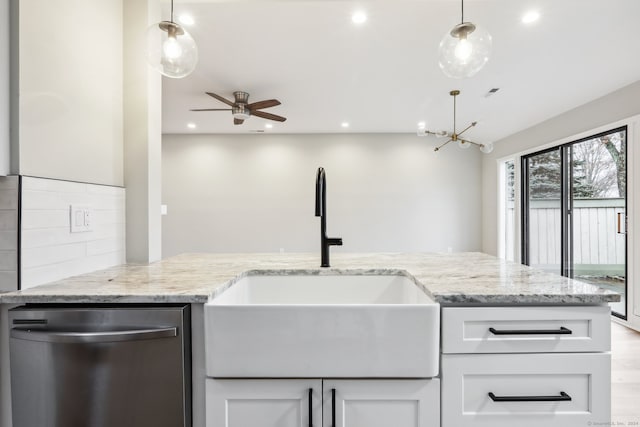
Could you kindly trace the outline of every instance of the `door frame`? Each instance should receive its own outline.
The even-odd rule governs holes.
[[[640,331],[640,281],[636,281],[636,272],[633,265],[640,265],[640,250],[636,250],[637,245],[640,244],[640,182],[636,182],[640,179],[635,169],[640,169],[640,149],[634,148],[640,145],[640,114],[608,123],[518,152],[496,159],[497,165],[509,160],[513,160],[516,167],[516,175],[520,171],[520,178],[523,174],[521,168],[523,156],[592,136],[611,129],[627,126],[627,216],[628,220],[627,227],[627,320],[613,316],[611,320]],[[522,212],[516,212],[516,220],[514,234],[515,240],[514,247],[521,252],[520,254],[515,253],[516,259],[522,259]],[[516,176],[515,185],[515,209],[521,209],[522,191],[522,180]],[[498,244],[501,244],[500,235],[501,230],[498,230]],[[497,167],[496,172],[499,176],[501,168]]]

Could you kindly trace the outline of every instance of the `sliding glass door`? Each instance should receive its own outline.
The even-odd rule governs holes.
[[[619,317],[626,318],[626,254],[627,250],[626,219],[626,126],[524,157],[522,161],[523,179],[523,234],[522,243],[523,263],[552,272],[584,281],[619,292],[624,295],[621,302],[612,304],[612,311]]]

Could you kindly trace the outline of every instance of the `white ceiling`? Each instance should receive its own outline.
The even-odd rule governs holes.
[[[429,128],[452,130],[452,101],[448,91],[460,88],[458,100],[458,129],[474,119],[480,123],[467,134],[469,138],[482,142],[494,141],[597,98],[640,79],[640,32],[637,25],[640,14],[640,0],[465,0],[465,19],[486,28],[493,35],[493,53],[486,67],[470,79],[458,80],[445,77],[437,65],[437,49],[442,36],[460,20],[460,2],[456,0],[379,0],[375,1],[315,0],[175,1],[176,16],[186,12],[194,17],[195,25],[188,27],[199,47],[200,59],[196,70],[184,79],[163,79],[163,133],[245,133],[265,130],[264,123],[274,123],[270,133],[377,133],[415,133],[419,122],[424,120]],[[250,102],[276,98],[283,104],[264,111],[287,117],[288,121],[280,124],[252,116],[241,126],[234,126],[230,112],[190,112],[190,108],[226,108],[223,104],[206,95],[205,90],[230,98],[236,89],[250,92]],[[539,10],[541,19],[528,26],[521,22],[522,14],[531,9]],[[364,25],[355,26],[350,15],[357,9],[365,10],[369,19]],[[499,92],[488,98],[484,95],[492,88],[500,88]],[[351,123],[347,131],[341,127],[342,121]],[[187,123],[196,123],[196,130],[188,129]]]

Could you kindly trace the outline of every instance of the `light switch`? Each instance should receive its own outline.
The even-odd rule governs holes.
[[[70,205],[70,232],[75,233],[92,231],[93,227],[92,210],[90,206],[84,205]]]

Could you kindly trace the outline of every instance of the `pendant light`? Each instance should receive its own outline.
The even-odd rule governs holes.
[[[461,0],[462,4],[461,9],[461,23],[455,26],[448,32],[444,36],[439,46],[439,65],[446,76],[454,78],[465,78],[473,76],[485,65],[489,58],[492,46],[492,39],[490,34],[484,29],[470,22],[464,22],[464,0]]]
[[[173,4],[173,0],[171,0],[171,16],[170,21],[164,21],[151,25],[147,30],[147,60],[151,66],[164,75],[171,78],[182,78],[188,75],[194,70],[198,60],[198,50],[195,42],[189,33],[181,26],[174,21]]]

